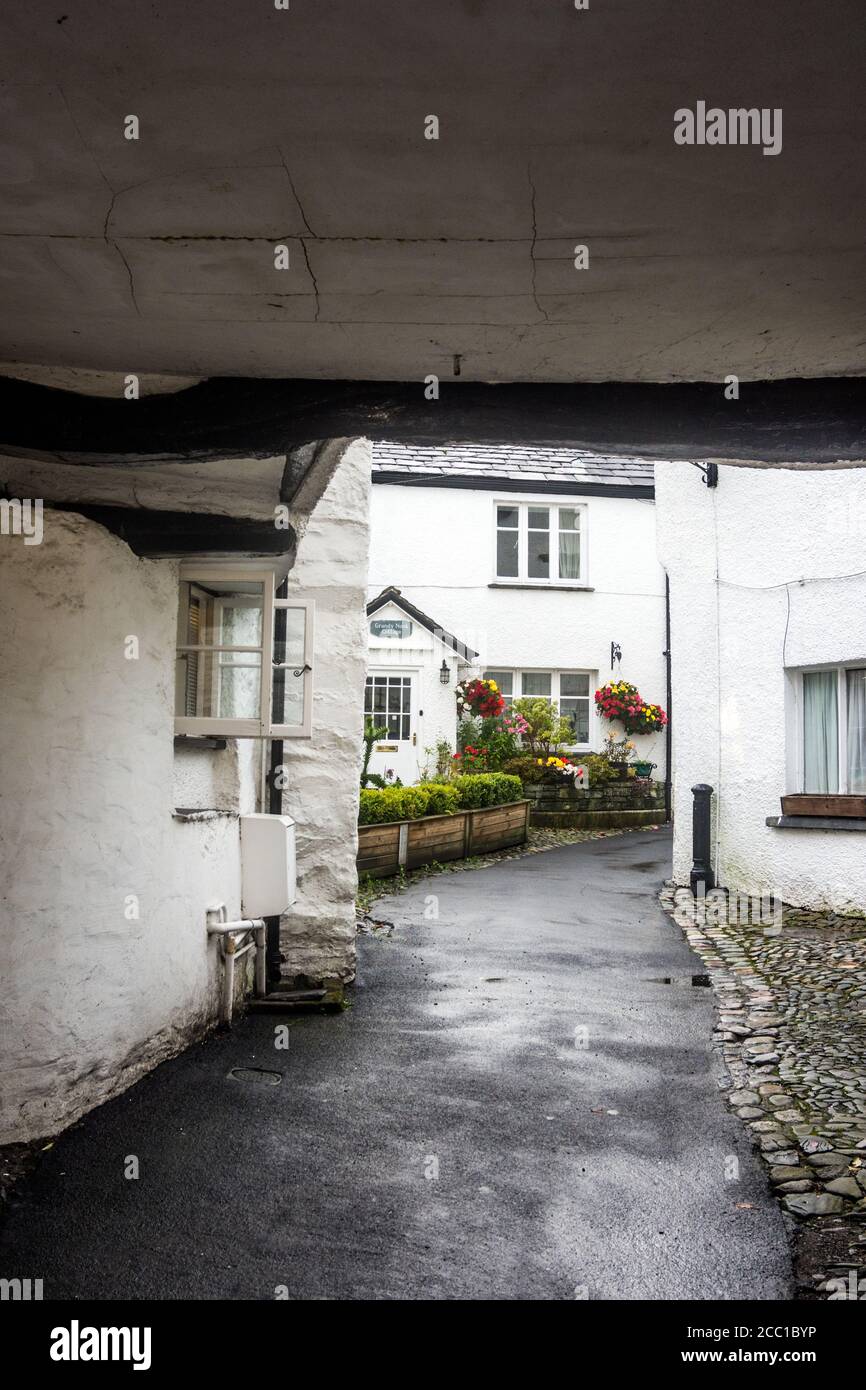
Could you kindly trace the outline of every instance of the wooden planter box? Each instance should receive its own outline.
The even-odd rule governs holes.
[[[402,821],[360,826],[357,861],[358,872],[383,877],[397,873],[401,867],[412,869],[434,862],[445,862],[523,844],[527,839],[530,803],[527,799],[501,805],[457,812],[452,815],[437,815]]]
[[[782,814],[788,816],[813,816],[866,818],[866,795],[812,794],[792,794],[781,797]]]

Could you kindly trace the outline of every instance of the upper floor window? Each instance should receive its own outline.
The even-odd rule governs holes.
[[[311,729],[312,602],[296,597],[276,598],[273,570],[186,565],[181,569],[175,674],[175,730],[176,734],[230,737],[276,737],[309,736]]]
[[[496,533],[496,579],[539,584],[581,584],[585,582],[585,508],[573,505],[513,502],[497,502],[495,509]]]
[[[798,688],[798,762],[796,780],[798,789],[808,793],[850,794],[866,792],[866,666],[839,667],[794,673]]]

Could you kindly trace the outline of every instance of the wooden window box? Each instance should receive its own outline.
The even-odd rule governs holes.
[[[788,794],[781,797],[782,814],[786,816],[821,816],[862,818],[866,817],[866,796],[845,794],[808,794]]]

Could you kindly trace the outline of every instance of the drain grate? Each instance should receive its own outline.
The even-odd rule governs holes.
[[[277,1086],[282,1082],[282,1073],[262,1068],[252,1068],[236,1067],[229,1070],[227,1074],[228,1078],[257,1085]]]

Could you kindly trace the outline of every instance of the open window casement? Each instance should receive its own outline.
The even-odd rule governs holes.
[[[257,568],[186,565],[181,566],[175,687],[175,733],[185,736],[302,738],[311,734],[313,602],[296,597],[275,598],[275,571]]]

